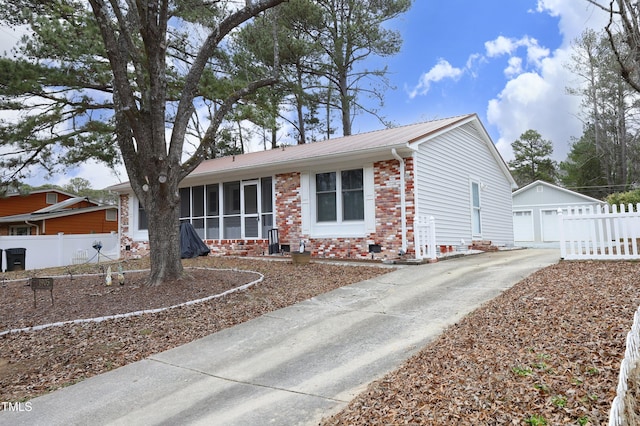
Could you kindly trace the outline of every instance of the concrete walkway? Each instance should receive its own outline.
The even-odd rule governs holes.
[[[0,425],[175,425],[317,425],[322,418],[340,410],[368,384],[394,369],[441,333],[443,329],[535,271],[558,261],[559,251],[528,249],[481,254],[420,266],[410,266],[376,278],[345,287],[211,335],[204,338],[21,404],[20,410],[0,412]]]

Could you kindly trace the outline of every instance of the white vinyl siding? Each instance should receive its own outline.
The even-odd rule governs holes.
[[[468,245],[473,239],[470,181],[480,183],[482,239],[491,241],[495,245],[513,245],[513,228],[511,190],[510,182],[489,149],[470,123],[438,136],[421,144],[415,156],[417,172],[416,191],[417,213],[422,216],[433,216],[436,222],[437,236],[437,244],[458,245],[463,239]]]

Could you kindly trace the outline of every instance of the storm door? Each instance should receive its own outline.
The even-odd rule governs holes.
[[[244,239],[251,239],[260,237],[259,195],[258,186],[259,181],[246,181],[242,183],[243,192],[242,201],[243,225],[242,234]]]

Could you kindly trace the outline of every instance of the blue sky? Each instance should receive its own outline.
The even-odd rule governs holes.
[[[395,124],[400,125],[470,113],[477,113],[505,160],[513,159],[511,145],[525,130],[534,129],[554,144],[554,160],[563,161],[569,149],[570,138],[581,136],[582,125],[578,117],[580,98],[564,94],[566,87],[575,83],[575,77],[566,69],[571,53],[571,43],[587,28],[602,29],[606,23],[607,15],[584,0],[485,0],[481,2],[465,0],[414,0],[411,10],[388,25],[401,32],[404,42],[400,55],[372,62],[388,64],[390,81],[397,88],[386,92],[385,105],[380,113]],[[128,178],[122,170],[119,178],[104,168],[89,164],[72,171],[67,176],[58,176],[51,183],[65,184],[71,177],[78,176],[91,180],[94,188],[102,188]],[[353,133],[381,129],[382,125],[372,118],[358,117],[353,126]],[[0,35],[0,53],[19,36],[3,29]],[[36,177],[30,183],[36,185],[46,181],[41,177]]]
[[[513,158],[511,145],[525,130],[534,129],[554,144],[554,160],[563,161],[569,149],[570,138],[581,136],[582,125],[578,117],[580,99],[566,94],[566,86],[576,84],[576,78],[566,69],[571,53],[571,43],[587,28],[602,29],[607,19],[606,14],[582,0],[487,0],[483,2],[416,0],[411,10],[390,25],[401,31],[404,41],[402,52],[388,61],[392,82],[398,89],[388,92],[383,114],[398,125],[468,113],[477,113],[506,161]],[[371,129],[357,123],[353,132]]]

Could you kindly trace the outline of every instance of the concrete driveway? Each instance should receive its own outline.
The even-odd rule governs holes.
[[[0,412],[1,425],[165,425],[184,424],[209,425],[317,425],[322,418],[340,410],[368,384],[394,369],[441,333],[448,326],[538,269],[559,261],[559,251],[527,249],[473,255],[422,266],[410,266],[373,279],[342,288],[222,331],[199,340],[32,400],[20,410]]]

